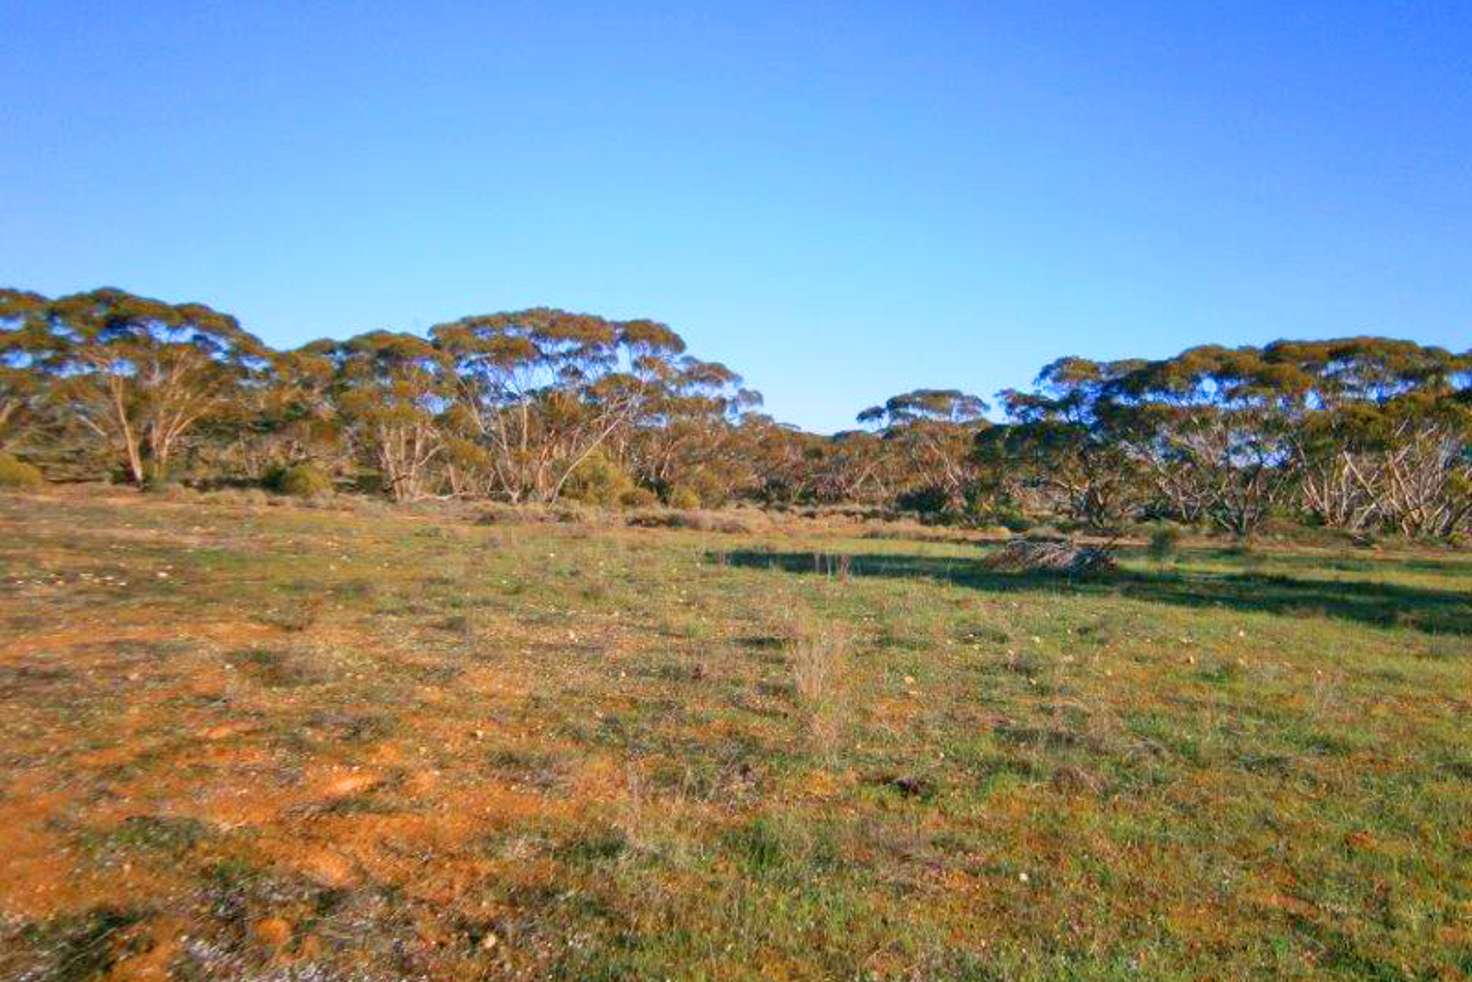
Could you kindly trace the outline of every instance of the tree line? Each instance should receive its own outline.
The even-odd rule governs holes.
[[[1068,356],[1046,366],[1030,389],[999,392],[999,422],[985,399],[956,389],[916,389],[859,412],[856,428],[830,437],[783,425],[761,411],[761,396],[725,365],[692,356],[679,334],[653,319],[617,320],[547,308],[473,316],[436,325],[424,335],[382,330],[275,351],[226,314],[199,303],[173,304],[108,288],[54,298],[16,289],[0,289],[0,451],[39,467],[53,480],[115,479],[146,487],[177,480],[203,485],[279,485],[284,476],[310,477],[305,486],[377,492],[403,502],[433,496],[543,503],[570,498],[606,505],[854,504],[907,511],[950,522],[1064,521],[1101,530],[1156,518],[1248,536],[1274,516],[1363,534],[1386,531],[1428,538],[1472,532],[1472,353],[1377,337],[1278,342],[1262,347],[1199,346],[1167,359],[1100,362]]]

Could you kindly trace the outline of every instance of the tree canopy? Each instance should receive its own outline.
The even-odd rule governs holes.
[[[1472,355],[1380,336],[1280,341],[1261,347],[1196,346],[1169,358],[1102,362],[1069,355],[1044,365],[1031,388],[998,392],[996,418],[984,398],[957,388],[915,388],[858,412],[860,428],[831,436],[806,433],[761,414],[761,396],[724,364],[693,356],[679,333],[654,319],[619,320],[547,307],[462,317],[418,334],[383,329],[276,352],[240,326],[234,317],[199,303],[170,303],[106,288],[54,298],[18,289],[0,290],[0,449],[40,465],[53,480],[116,476],[140,485],[178,479],[202,484],[267,482],[285,470],[307,466],[339,484],[407,500],[430,496],[549,502],[569,494],[714,505],[741,499],[772,504],[850,504],[915,511],[934,521],[1043,520],[1103,529],[1160,517],[1248,536],[1274,516],[1366,534],[1379,531],[1446,537],[1472,532]]]

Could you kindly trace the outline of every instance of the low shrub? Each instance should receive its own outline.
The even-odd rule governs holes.
[[[620,503],[624,508],[653,508],[659,504],[659,499],[656,493],[648,488],[638,486],[633,488],[622,496]]]
[[[1180,528],[1168,522],[1162,522],[1151,530],[1147,547],[1147,553],[1150,559],[1156,563],[1163,565],[1177,558],[1182,534]]]
[[[576,467],[563,485],[561,497],[566,500],[608,508],[618,507],[625,496],[636,489],[633,480],[619,465],[600,450],[595,450],[584,458]]]
[[[673,488],[668,492],[668,503],[671,508],[685,510],[699,509],[702,503],[699,494],[694,489],[687,486],[680,485]]]
[[[35,466],[20,460],[10,453],[0,453],[0,488],[9,488],[22,489],[40,487],[44,482],[41,471]]]
[[[166,501],[185,501],[196,497],[196,492],[173,478],[165,477],[150,477],[144,481],[142,488],[143,492]]]
[[[310,498],[330,495],[335,489],[330,475],[310,462],[279,469],[268,478],[268,486],[279,493],[295,497]]]

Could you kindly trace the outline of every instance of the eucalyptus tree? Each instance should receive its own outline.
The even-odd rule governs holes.
[[[852,503],[871,505],[891,505],[902,490],[916,483],[910,479],[908,462],[895,441],[886,439],[883,435],[861,429],[840,431],[825,439],[818,439],[808,445],[806,456],[811,498],[823,504]]]
[[[484,466],[484,490],[514,501],[554,499],[577,466],[619,430],[630,426],[655,403],[662,386],[678,373],[677,357],[685,350],[684,341],[665,325],[649,320],[619,321],[547,308],[474,316],[436,326],[430,332],[435,344],[453,360],[464,433]]]
[[[1004,390],[998,394],[1010,423],[981,430],[975,438],[983,479],[1001,503],[1018,500],[1030,491],[1039,495],[1041,506],[1098,528],[1115,526],[1140,507],[1140,482],[1114,427],[1117,415],[1105,398],[1108,384],[1139,364],[1131,362],[1103,363],[1067,356],[1045,366],[1037,377],[1034,391]]]
[[[1463,485],[1468,466],[1468,420],[1458,388],[1467,389],[1472,357],[1407,341],[1376,337],[1357,337],[1319,341],[1279,341],[1263,349],[1264,362],[1282,367],[1282,378],[1293,378],[1289,440],[1297,464],[1303,509],[1323,524],[1357,531],[1382,526],[1409,534],[1445,534],[1466,520],[1469,504]]]
[[[7,321],[18,322],[29,339],[28,358],[32,369],[45,374],[50,392],[70,418],[117,452],[135,484],[168,476],[175,457],[189,435],[212,416],[226,410],[236,398],[241,380],[260,368],[267,353],[265,346],[230,316],[199,303],[171,304],[108,288],[51,299],[8,291],[4,301]]]
[[[257,480],[278,469],[309,462],[334,470],[344,466],[351,454],[337,400],[338,373],[337,342],[323,338],[291,350],[271,352],[261,372],[250,380],[240,394],[238,413],[223,426],[219,442],[229,444],[231,455],[246,477]]]
[[[54,343],[40,318],[33,314],[49,302],[39,294],[15,290],[0,290],[0,451],[9,450],[25,443],[53,417],[47,410],[48,385],[40,363]]]
[[[426,339],[412,334],[377,331],[357,336],[332,347],[330,353],[335,369],[335,401],[362,453],[376,464],[384,489],[398,501],[415,500],[431,493],[432,464],[445,452],[441,418],[451,406],[455,393],[452,360]]]
[[[1292,488],[1293,466],[1280,390],[1283,381],[1263,362],[1258,349],[1199,346],[1167,359],[1139,363],[1110,380],[1104,389],[1108,416],[1133,461],[1147,473],[1170,513],[1187,523],[1205,520],[1236,535],[1250,535]]]
[[[975,458],[971,451],[975,433],[989,424],[985,417],[989,405],[980,397],[957,390],[917,389],[890,398],[885,403],[867,408],[856,416],[859,423],[876,429],[887,443],[898,450],[908,465],[907,491],[926,493],[938,497],[943,508],[956,509],[963,507],[968,487],[974,475]]]
[[[707,505],[720,504],[739,490],[761,485],[760,464],[739,428],[742,418],[761,404],[761,393],[742,387],[742,378],[723,364],[684,356],[668,364],[670,371],[662,372],[640,416],[617,437],[617,452],[637,479],[667,496],[677,487],[696,494]]]

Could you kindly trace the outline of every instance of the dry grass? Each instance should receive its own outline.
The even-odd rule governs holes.
[[[790,656],[795,692],[808,720],[808,726],[815,751],[826,759],[831,759],[841,740],[844,723],[852,708],[847,701],[850,642],[847,630],[839,623],[819,621],[809,614],[795,618],[790,645]]]

